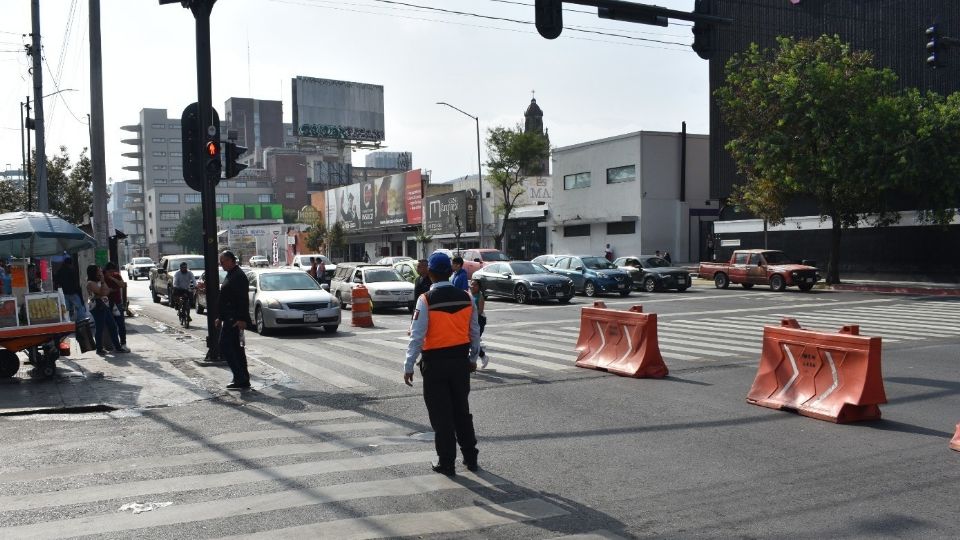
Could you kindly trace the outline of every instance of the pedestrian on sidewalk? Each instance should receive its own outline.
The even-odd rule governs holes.
[[[614,260],[614,252],[612,246],[611,248],[611,244],[607,243],[605,249],[605,253],[604,255],[606,259],[607,260],[611,262]]]
[[[418,276],[415,281],[414,297],[415,301],[423,294],[429,291],[432,283],[428,274],[428,264],[426,259],[419,259],[416,268]]]
[[[473,278],[470,285],[470,291],[478,317],[478,321],[481,340],[487,321],[485,314],[485,300],[480,288],[481,285],[479,280]],[[478,355],[480,360],[480,368],[485,369],[488,364],[488,359],[481,341],[481,343]]]
[[[326,279],[326,269],[325,264],[322,257],[316,257],[317,261],[316,274],[315,278],[320,285],[324,284]]]
[[[318,267],[317,262],[315,257],[310,257],[309,259],[310,263],[310,267],[307,272],[314,280],[317,280],[318,275],[317,274]]]
[[[478,454],[475,432],[469,407],[470,373],[475,371],[480,339],[478,314],[468,293],[458,289],[449,281],[453,269],[447,254],[435,253],[428,259],[428,273],[433,284],[427,293],[418,298],[411,326],[411,335],[407,350],[403,378],[406,385],[412,386],[415,363],[419,356],[424,398],[431,425],[435,433],[435,446],[439,461],[432,466],[433,471],[449,476],[455,476],[456,447],[459,442],[464,464],[470,471],[478,471]]]
[[[71,257],[65,257],[60,267],[55,273],[53,277],[55,288],[62,289],[64,295],[65,303],[73,321],[77,321],[88,318],[88,312],[84,304],[81,287],[79,281],[79,275]]]
[[[108,296],[110,305],[109,305],[111,313],[116,325],[121,346],[126,346],[126,337],[127,337],[124,314],[123,298],[125,297],[126,284],[122,277],[116,264],[111,261],[106,264],[104,268],[104,278],[106,283],[111,290]]]
[[[227,385],[227,389],[234,390],[246,389],[251,387],[244,347],[241,343],[243,332],[248,325],[252,325],[249,314],[249,283],[246,275],[238,266],[236,256],[228,249],[220,254],[219,261],[221,266],[226,272],[218,298],[218,310],[219,318],[215,320],[215,325],[220,328],[219,341],[219,349],[221,357],[226,360],[233,374],[233,381]]]
[[[672,260],[669,252],[664,252],[663,258],[668,264],[672,264]]]
[[[101,356],[106,354],[102,341],[102,335],[105,329],[109,334],[115,352],[121,354],[131,352],[127,348],[121,345],[116,324],[109,307],[109,299],[110,289],[104,282],[103,273],[97,265],[92,264],[87,267],[87,291],[90,298],[90,310],[93,316],[95,324],[94,334],[96,353]]]
[[[464,291],[469,291],[469,282],[466,270],[463,269],[464,259],[458,255],[453,257],[452,262],[452,276],[451,281],[454,286]]]

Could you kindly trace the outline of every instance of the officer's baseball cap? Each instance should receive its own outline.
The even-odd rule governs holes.
[[[446,272],[452,272],[452,267],[449,256],[441,252],[435,252],[428,258],[428,270],[441,273]]]

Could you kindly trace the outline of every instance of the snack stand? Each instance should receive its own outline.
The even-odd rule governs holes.
[[[59,355],[57,344],[60,338],[75,331],[76,323],[70,320],[61,291],[30,292],[29,282],[33,277],[28,274],[28,260],[24,258],[13,260],[10,265],[10,289],[0,296],[0,377],[7,378],[16,374],[20,365],[19,352],[25,352],[40,375],[51,377],[55,372],[55,363]],[[17,212],[0,215],[0,255],[16,254],[22,257],[45,257],[92,247],[96,243],[90,236],[57,216],[35,212]]]

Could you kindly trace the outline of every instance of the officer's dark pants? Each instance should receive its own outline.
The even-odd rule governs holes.
[[[245,352],[240,344],[240,330],[234,325],[236,321],[230,320],[225,320],[222,324],[218,343],[219,345],[220,357],[227,362],[233,374],[233,383],[240,385],[248,385],[250,382]]]
[[[435,445],[439,460],[439,465],[453,468],[456,457],[456,448],[458,441],[465,461],[469,462],[477,460],[478,451],[476,447],[477,442],[469,406],[468,397],[470,389],[469,365],[464,357],[455,359],[423,361],[421,365],[424,397],[431,425],[435,433]]]

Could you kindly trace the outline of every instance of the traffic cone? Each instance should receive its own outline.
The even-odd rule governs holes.
[[[363,284],[359,284],[352,290],[351,311],[351,325],[357,327],[374,327],[371,311],[371,301],[368,290]]]
[[[960,451],[960,424],[957,424],[955,434],[950,443],[950,448],[956,451]]]

